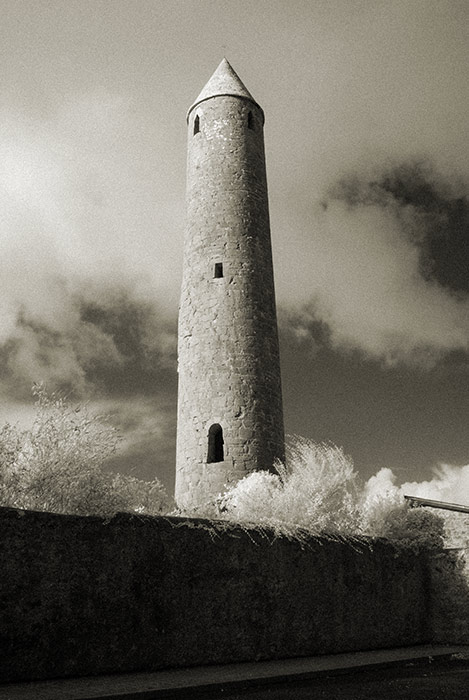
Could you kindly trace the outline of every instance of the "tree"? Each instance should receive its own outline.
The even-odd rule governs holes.
[[[35,385],[32,392],[36,398],[34,423],[30,430],[21,431],[7,423],[0,431],[0,505],[36,510],[83,515],[111,515],[119,511],[131,511],[157,514],[167,510],[170,506],[170,501],[159,481],[147,482],[125,475],[113,475],[103,469],[106,462],[116,451],[119,440],[117,432],[105,416],[92,414],[87,406],[71,406],[66,399],[56,394],[48,394],[42,385]]]

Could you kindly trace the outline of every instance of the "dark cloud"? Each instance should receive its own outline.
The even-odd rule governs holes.
[[[74,345],[73,338],[65,335],[39,321],[29,318],[21,312],[11,335],[0,347],[1,368],[0,373],[2,394],[4,399],[31,400],[31,388],[34,383],[44,381],[50,390],[59,390],[67,395],[82,396],[85,386],[85,373],[78,360]]]
[[[115,361],[109,362],[109,355],[92,352],[85,359],[86,378],[108,394],[121,396],[140,394],[150,395],[161,391],[161,379],[166,373],[176,374],[175,357],[176,353],[175,336],[175,324],[163,323],[153,303],[133,299],[120,290],[107,301],[79,301],[81,322],[108,341],[109,345],[115,349]],[[85,357],[90,348],[85,345],[81,355]]]
[[[421,268],[427,279],[434,279],[440,284],[456,292],[469,292],[469,196],[453,192],[454,188],[431,171],[420,166],[410,166],[406,165],[385,176],[377,185],[390,194],[401,207],[411,207],[420,220],[423,234],[418,237],[421,248]]]
[[[165,320],[159,312],[156,304],[135,298],[130,291],[123,288],[116,290],[95,288],[91,293],[95,299],[90,301],[90,290],[82,294],[76,292],[68,298],[64,298],[64,311],[73,318],[73,323],[62,323],[52,327],[25,307],[18,311],[16,322],[0,349],[1,367],[0,375],[4,394],[16,398],[27,398],[33,382],[43,381],[50,390],[59,390],[71,396],[115,396],[152,395],[173,384],[171,377],[175,374],[175,324]]]
[[[469,289],[469,204],[468,190],[462,182],[455,184],[436,172],[428,163],[404,163],[368,180],[354,174],[343,178],[330,189],[330,198],[344,201],[352,207],[375,205],[392,211],[401,221],[403,231],[420,247],[420,270],[425,280],[432,280],[454,292],[468,293]],[[322,206],[327,209],[327,199]]]
[[[315,310],[314,301],[309,304],[305,305],[303,313],[287,312],[282,308],[279,309],[277,315],[280,335],[284,343],[293,343],[295,347],[299,347],[312,358],[322,347],[331,345],[331,330],[327,323],[318,318],[319,314]]]

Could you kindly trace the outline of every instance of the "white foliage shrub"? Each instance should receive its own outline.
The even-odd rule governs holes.
[[[396,517],[398,512],[407,509],[403,496],[398,492],[385,492],[383,493],[370,496],[365,493],[362,498],[360,506],[361,512],[361,528],[364,534],[377,537],[385,537],[388,533],[388,526],[385,524],[394,517]]]
[[[275,464],[276,473],[256,472],[246,477],[226,492],[220,503],[220,510],[223,517],[243,523],[254,523],[264,527],[272,528],[279,533],[292,536],[300,529],[310,534],[357,535],[360,530],[360,511],[358,506],[357,477],[350,459],[336,446],[325,444],[317,444],[305,438],[296,437],[287,444],[287,467],[280,463]]]
[[[218,516],[245,526],[253,526],[273,530],[275,534],[302,541],[311,536],[350,537],[383,537],[407,547],[417,548],[426,547],[441,547],[442,519],[437,515],[418,512],[408,507],[397,487],[381,493],[360,485],[351,459],[339,448],[331,444],[318,444],[306,438],[294,436],[287,443],[286,466],[280,463],[275,464],[275,473],[261,471],[250,474],[227,491],[218,501]]]
[[[93,415],[86,406],[71,407],[64,398],[54,394],[49,395],[42,386],[36,384],[32,391],[36,398],[36,413],[31,430],[21,431],[7,424],[0,429],[0,505],[35,510],[82,515],[112,515],[120,511],[132,511],[156,514],[166,511],[170,506],[169,500],[159,480],[148,483],[129,476],[110,474],[103,469],[104,463],[116,452],[118,441],[117,433],[104,416]]]
[[[352,460],[339,448],[331,444],[318,444],[308,439],[296,436],[288,440],[286,466],[278,461],[273,472],[257,471],[244,478],[201,511],[194,513],[175,511],[174,506],[158,479],[148,482],[127,475],[110,473],[102,468],[118,447],[118,434],[105,417],[92,414],[86,406],[73,407],[62,397],[47,393],[42,386],[36,385],[33,392],[36,397],[36,416],[31,430],[21,431],[7,423],[0,430],[0,506],[82,515],[110,516],[122,511],[156,515],[169,513],[209,518],[272,531],[276,535],[303,541],[312,536],[385,537],[411,547],[441,546],[442,518],[409,509],[396,487],[380,494],[378,489],[360,488]]]

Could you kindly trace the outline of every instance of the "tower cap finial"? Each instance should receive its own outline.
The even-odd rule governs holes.
[[[262,110],[261,108],[244,85],[226,58],[223,59],[195,101],[188,110],[187,118],[193,109],[200,103],[216,96],[236,96],[250,101]]]

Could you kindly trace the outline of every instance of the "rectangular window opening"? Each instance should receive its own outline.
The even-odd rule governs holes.
[[[223,276],[223,263],[215,263],[214,272],[214,278],[222,278]]]

